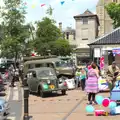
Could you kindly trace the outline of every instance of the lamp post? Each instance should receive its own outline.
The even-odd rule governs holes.
[[[26,85],[24,88],[24,113],[23,120],[29,120],[29,89]]]

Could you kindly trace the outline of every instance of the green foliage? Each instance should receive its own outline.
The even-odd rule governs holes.
[[[53,13],[53,10],[51,6],[50,5],[46,12],[46,14],[50,15],[51,17]]]
[[[112,2],[114,3],[111,3],[106,6],[105,7],[110,17],[113,21],[114,28],[116,28],[120,26],[120,4],[116,3]]]
[[[58,55],[63,55],[61,56],[69,55],[71,51],[71,48],[68,42],[69,41],[63,40],[65,39],[60,39],[62,35],[60,31],[60,29],[55,26],[55,21],[49,18],[46,17],[42,19],[42,21],[35,22],[37,23],[37,25],[36,38],[34,42],[34,45],[36,52],[40,54],[41,55],[48,55],[49,51],[51,54]]]
[[[60,56],[62,56],[71,55],[69,54],[73,51],[72,50],[70,46],[68,41],[63,39],[58,39],[58,40],[54,42],[54,46],[51,48],[53,48],[52,53],[53,51],[53,54]]]
[[[25,13],[26,13],[22,5],[22,1],[20,0],[4,0],[5,6],[5,10],[2,12],[2,16],[4,23],[2,26],[4,26],[4,40],[1,41],[1,47],[2,53],[1,55],[5,57],[14,57],[16,61],[23,52],[24,54],[26,40],[29,39],[30,34],[29,29],[30,26],[24,24],[25,20]],[[21,9],[18,9],[19,8]]]
[[[42,19],[42,21],[35,22],[37,23],[36,39],[34,43],[35,49],[36,47],[36,52],[37,52],[42,55],[44,54],[45,55],[47,54],[47,50],[51,49],[50,48],[50,45],[52,41],[56,41],[61,35],[61,33],[59,29],[55,26],[55,21],[50,19],[46,17]]]

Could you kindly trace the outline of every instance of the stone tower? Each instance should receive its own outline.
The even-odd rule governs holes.
[[[99,36],[103,36],[103,35],[112,31],[113,29],[113,25],[112,24],[113,22],[107,13],[107,11],[105,9],[105,5],[106,5],[112,2],[120,3],[120,0],[99,0],[96,7],[96,12],[98,16],[100,24],[99,32]]]
[[[93,42],[93,40],[95,40],[98,35],[98,30],[99,22],[98,17],[97,15],[92,13],[92,12],[87,9],[84,13],[76,16],[74,16],[74,18],[76,22],[76,39],[77,47],[80,48],[88,48],[90,47],[86,44],[92,43],[90,42]]]

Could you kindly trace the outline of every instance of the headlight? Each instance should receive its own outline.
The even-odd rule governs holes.
[[[56,71],[57,74],[59,74],[59,71]]]
[[[47,80],[47,84],[50,84],[50,80]]]
[[[62,82],[62,79],[60,77],[59,82]]]

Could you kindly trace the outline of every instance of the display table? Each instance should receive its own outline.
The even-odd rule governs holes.
[[[105,81],[107,80],[100,77],[98,81],[99,87],[99,91],[109,91],[109,85],[107,81]]]
[[[115,86],[111,92],[110,95],[111,100],[116,100],[116,101],[120,100],[120,86]]]

